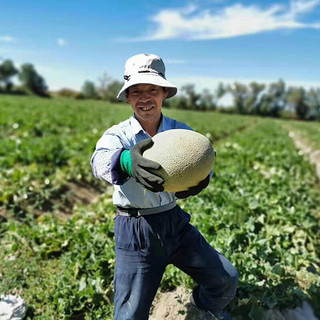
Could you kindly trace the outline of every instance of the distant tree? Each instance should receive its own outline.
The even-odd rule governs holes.
[[[299,119],[306,119],[307,116],[309,112],[309,106],[307,103],[307,97],[305,89],[302,87],[296,88],[298,87],[292,87],[288,89],[287,96],[287,100],[292,106],[295,111],[295,112]]]
[[[34,93],[41,96],[46,96],[47,94],[47,86],[43,77],[39,75],[32,64],[28,63],[21,65],[21,69],[19,75],[19,79],[24,87]]]
[[[256,114],[259,113],[259,110],[261,106],[260,104],[261,102],[261,94],[264,89],[265,89],[265,85],[264,84],[260,84],[256,82],[250,82],[248,90],[248,94],[244,102],[246,113],[252,114]]]
[[[187,103],[186,105],[186,109],[197,109],[197,105],[199,101],[200,95],[196,93],[194,84],[187,84],[181,87],[181,91],[185,93],[184,94],[186,98]]]
[[[108,100],[109,96],[108,91],[108,87],[112,81],[112,79],[105,71],[98,79],[98,83],[97,90],[99,97],[104,100]]]
[[[201,94],[200,96],[198,105],[197,109],[202,110],[215,110],[216,108],[216,104],[215,97],[208,89],[204,89]]]
[[[286,87],[285,83],[281,78],[278,82],[272,83],[269,86],[268,94],[270,95],[272,102],[271,101],[270,115],[276,117],[278,117],[281,111],[285,108],[286,104]]]
[[[13,85],[11,81],[11,78],[18,73],[18,71],[11,60],[7,59],[8,60],[4,60],[2,64],[0,64],[0,83],[4,83],[6,92],[7,91],[11,91],[11,89]]]
[[[307,116],[308,119],[316,120],[320,120],[320,88],[315,89],[311,88],[307,94],[307,98],[309,106],[309,112]]]
[[[75,90],[68,88],[62,88],[56,92],[57,97],[58,96],[72,98],[77,98],[81,93]]]
[[[227,87],[227,91],[231,93],[233,96],[234,101],[234,105],[239,114],[245,114],[246,112],[245,106],[245,102],[248,96],[249,92],[248,87],[245,85],[238,82],[236,82],[232,85]]]
[[[187,98],[184,96],[178,95],[168,99],[166,99],[163,104],[163,106],[167,108],[178,109],[187,109]]]
[[[112,81],[107,87],[107,93],[106,100],[110,101],[111,102],[119,102],[119,100],[117,98],[117,96],[119,92],[123,85],[123,83],[118,81]]]
[[[215,91],[215,95],[217,98],[218,99],[222,98],[226,93],[227,92],[227,88],[223,83],[219,83]]]
[[[82,87],[81,91],[83,95],[86,99],[95,99],[99,96],[98,95],[95,85],[92,81],[86,80],[88,81],[85,81]]]
[[[258,102],[256,106],[256,113],[262,116],[269,116],[271,113],[272,106],[273,100],[272,102],[272,97],[266,93],[262,95]]]
[[[101,99],[106,100],[112,102],[118,102],[120,101],[116,98],[119,92],[123,85],[123,83],[112,79],[105,71],[98,79],[97,93]]]

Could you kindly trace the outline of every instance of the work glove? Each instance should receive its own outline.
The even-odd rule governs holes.
[[[141,183],[144,187],[153,192],[160,192],[164,190],[163,183],[164,185],[164,179],[157,175],[152,172],[161,168],[161,165],[158,163],[143,157],[142,155],[144,151],[150,148],[154,143],[150,137],[138,143],[130,150],[124,150],[121,155],[120,159],[120,163],[122,170],[129,174],[129,176],[133,177],[137,182]]]
[[[200,181],[200,182],[197,186],[191,187],[187,190],[178,192],[175,193],[176,197],[180,199],[187,198],[190,196],[192,196],[196,195],[202,191],[202,190],[208,186],[210,179],[210,175],[208,175],[204,180]]]

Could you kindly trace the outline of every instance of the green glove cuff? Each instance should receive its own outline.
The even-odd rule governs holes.
[[[121,153],[120,160],[120,165],[122,170],[127,173],[132,177],[132,161],[130,153],[130,150],[125,150]]]

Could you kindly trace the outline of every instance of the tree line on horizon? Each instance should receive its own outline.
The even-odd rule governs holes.
[[[281,79],[268,85],[255,82],[254,81],[247,85],[239,82],[236,82],[231,85],[219,84],[216,89],[212,92],[208,89],[204,89],[200,94],[195,90],[195,84],[186,84],[181,87],[177,96],[164,101],[164,107],[168,108],[189,110],[208,111],[217,111],[249,115],[254,115],[274,117],[284,117],[305,120],[320,120],[320,88],[314,88],[307,90],[302,87],[287,87],[284,81]],[[111,102],[119,102],[116,97],[123,84],[119,81],[113,80],[105,73],[98,79],[99,83],[98,85],[89,80],[85,81],[82,87],[81,92],[84,98],[107,100]],[[233,99],[233,105],[222,107],[218,101],[229,93]]]
[[[205,89],[200,93],[196,91],[194,83],[186,84],[181,87],[178,95],[164,102],[164,107],[168,108],[189,110],[208,111],[218,111],[238,114],[293,118],[303,120],[316,120],[320,121],[320,88],[312,88],[308,90],[303,87],[286,86],[285,81],[281,79],[268,85],[252,81],[249,85],[238,82],[228,85],[221,83],[212,91]],[[11,60],[7,59],[0,63],[0,93],[33,94],[49,97],[52,96],[60,96],[78,99],[96,99],[108,101],[114,103],[119,103],[116,97],[123,84],[122,82],[112,79],[107,73],[103,73],[98,79],[98,83],[88,80],[84,81],[81,91],[77,91],[69,88],[64,88],[54,92],[49,92],[45,81],[43,77],[39,75],[33,65],[29,63],[23,64],[20,69],[16,68]],[[219,102],[227,94],[231,95],[233,100],[232,105],[222,107]],[[17,76],[22,86],[14,87],[12,80],[13,76]]]
[[[247,85],[239,82],[235,82],[231,85],[219,84],[212,94],[207,88],[200,93],[195,92],[195,84],[187,84],[180,89],[184,94],[171,99],[166,103],[168,107],[192,110],[216,110],[224,112],[248,115],[254,115],[274,117],[285,117],[294,118],[302,120],[320,120],[320,88],[312,88],[308,90],[302,87],[286,86],[285,81],[281,79],[268,85],[262,83],[252,82]],[[227,94],[231,94],[233,100],[232,106],[224,107],[219,106],[219,100]]]
[[[21,65],[20,69],[16,68],[12,60],[6,58],[0,65],[0,93],[28,94],[35,94],[41,96],[48,96],[48,88],[46,83],[44,79],[36,70],[32,63],[25,63]],[[21,86],[14,86],[12,78],[17,76]]]

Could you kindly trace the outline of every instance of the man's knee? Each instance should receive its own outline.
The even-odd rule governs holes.
[[[228,283],[227,286],[229,288],[229,292],[232,293],[233,297],[235,295],[238,284],[238,280],[239,276],[238,272],[235,267],[231,266],[233,267],[229,269],[228,274],[229,274],[227,278],[228,279],[227,282]]]
[[[225,274],[224,278],[225,282],[225,286],[235,293],[238,284],[238,280],[239,276],[237,269],[232,265],[232,263],[223,256],[221,254],[220,259],[220,260],[224,269]]]
[[[237,270],[224,256],[220,255],[219,259],[221,262],[221,267],[219,268],[216,267],[212,268],[208,275],[201,284],[203,285],[203,287],[210,291],[216,292],[217,290],[222,292],[228,296],[233,297],[235,294],[238,285],[238,281],[239,275]]]

